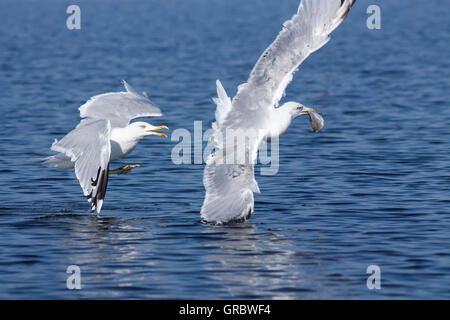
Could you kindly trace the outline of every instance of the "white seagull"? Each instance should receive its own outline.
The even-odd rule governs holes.
[[[207,160],[203,180],[206,191],[205,197],[201,210],[201,216],[204,221],[218,224],[233,221],[243,221],[249,219],[254,209],[254,192],[259,193],[259,188],[254,176],[254,163],[256,162],[259,145],[265,141],[278,137],[284,133],[296,117],[308,114],[314,131],[319,131],[323,126],[323,118],[312,109],[296,102],[288,102],[278,107],[280,101],[300,64],[312,53],[318,50],[329,41],[331,32],[337,28],[345,18],[356,0],[302,0],[297,13],[290,20],[285,22],[283,29],[275,40],[264,52],[254,67],[247,82],[239,86],[237,94],[231,101],[221,84],[217,81],[218,98],[213,100],[218,104],[215,115],[216,121],[213,125],[214,132],[212,138],[214,150]],[[231,135],[233,142],[228,139],[228,131],[240,132],[236,135],[245,136],[246,143],[236,146],[234,142],[235,136]],[[243,151],[244,158],[238,154]]]
[[[165,126],[154,126],[144,122],[129,123],[133,118],[162,116],[161,110],[149,100],[145,92],[141,95],[137,92],[127,83],[123,81],[126,92],[114,92],[97,95],[91,98],[79,108],[81,120],[77,127],[60,140],[53,143],[51,150],[59,153],[55,155],[35,160],[43,160],[45,165],[51,168],[66,169],[75,168],[76,176],[84,193],[91,205],[91,213],[100,213],[103,203],[107,187],[109,173],[120,174],[128,173],[139,165],[128,165],[115,170],[109,170],[109,163],[122,158],[132,152],[142,138],[149,135],[167,136],[156,131],[162,129],[169,129]]]

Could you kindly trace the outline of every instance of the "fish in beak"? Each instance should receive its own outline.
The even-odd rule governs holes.
[[[324,120],[322,116],[318,113],[317,113],[315,109],[311,108],[307,108],[306,111],[310,119],[311,125],[314,132],[318,132],[319,131],[323,128],[324,124]]]

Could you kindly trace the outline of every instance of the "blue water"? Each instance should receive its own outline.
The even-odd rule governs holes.
[[[117,164],[142,164],[129,175],[111,177],[101,218],[92,217],[73,172],[48,170],[28,158],[47,155],[54,138],[60,138],[78,124],[78,107],[96,93],[121,90],[120,79],[125,79],[138,89],[146,91],[165,113],[162,119],[148,119],[151,123],[192,130],[194,120],[203,121],[204,131],[210,126],[214,113],[215,80],[220,78],[231,96],[235,94],[237,85],[245,81],[255,61],[280,30],[281,24],[297,10],[298,0],[75,1],[26,1],[0,0],[0,147],[0,298],[13,299],[135,298],[156,299],[181,298],[208,299],[325,299],[450,298],[450,103],[450,5],[442,1],[397,1],[359,0],[330,43],[303,63],[285,97],[315,108],[324,114],[326,125],[322,133],[312,134],[307,118],[297,119],[280,141],[280,168],[277,176],[256,176],[263,194],[255,196],[255,212],[249,222],[225,226],[202,225],[199,213],[204,193],[202,182],[203,165],[174,165],[169,156],[177,142],[157,137],[145,138],[131,155]],[[66,29],[66,7],[74,3],[81,6],[81,30]],[[379,4],[382,15],[382,30],[368,30],[366,8],[371,4]],[[82,290],[66,289],[67,266],[80,266]],[[368,290],[366,268],[375,264],[381,268],[381,290]]]

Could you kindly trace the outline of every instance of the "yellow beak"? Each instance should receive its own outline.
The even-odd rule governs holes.
[[[162,133],[156,132],[158,130],[165,129],[169,130],[169,128],[167,126],[163,125],[164,126],[159,126],[151,130],[146,131],[150,133],[151,133],[151,134],[160,136],[166,138],[167,138],[167,135]]]

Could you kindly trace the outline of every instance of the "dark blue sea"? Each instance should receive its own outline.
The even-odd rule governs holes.
[[[194,121],[201,121],[206,131],[214,119],[215,80],[219,78],[232,97],[238,85],[246,81],[255,62],[281,29],[282,23],[296,12],[299,0],[140,0],[42,1],[0,0],[0,299],[450,299],[450,4],[444,1],[398,0],[358,0],[345,22],[333,34],[331,42],[306,60],[288,88],[285,100],[298,101],[323,113],[326,128],[314,135],[306,118],[299,118],[280,139],[279,172],[274,177],[255,174],[262,193],[255,196],[255,213],[248,222],[219,226],[202,224],[199,213],[204,196],[202,164],[176,165],[171,160],[171,151],[178,141],[147,136],[135,151],[116,165],[139,164],[143,166],[126,175],[111,177],[101,217],[92,216],[73,171],[52,171],[28,159],[49,155],[51,143],[73,129],[79,122],[78,107],[95,94],[122,90],[120,80],[125,79],[139,91],[145,91],[164,113],[163,118],[145,119],[151,123],[193,132]],[[81,30],[66,29],[67,9],[72,3],[81,6]],[[381,7],[381,30],[369,30],[366,25],[368,5]],[[69,265],[78,265],[81,271],[81,290],[69,290],[66,285]],[[367,266],[379,266],[381,289],[369,289]]]

